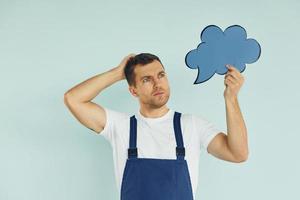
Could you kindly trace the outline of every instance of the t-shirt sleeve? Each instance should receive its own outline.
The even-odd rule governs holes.
[[[208,153],[207,147],[214,137],[221,132],[223,131],[217,127],[214,123],[202,117],[194,116],[195,124],[197,132],[199,135],[200,150],[205,150],[206,153]]]
[[[104,128],[100,133],[101,137],[102,136],[111,143],[113,139],[115,136],[115,128],[117,123],[124,119],[128,118],[128,114],[121,112],[116,111],[105,107],[102,108],[105,110],[106,118],[106,123]]]

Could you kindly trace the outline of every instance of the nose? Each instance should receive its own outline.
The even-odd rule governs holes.
[[[160,83],[160,79],[156,78],[154,78],[154,88],[158,88],[161,82]]]

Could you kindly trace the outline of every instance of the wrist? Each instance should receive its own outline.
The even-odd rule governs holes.
[[[234,97],[225,97],[225,102],[232,103],[237,103],[238,101],[238,97],[236,96],[232,96]]]
[[[125,74],[123,70],[124,69],[118,68],[116,71],[117,75],[119,79],[120,80],[121,80],[125,79]]]

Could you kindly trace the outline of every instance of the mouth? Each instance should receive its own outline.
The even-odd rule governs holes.
[[[159,92],[154,93],[154,96],[160,95],[164,93],[161,91]]]

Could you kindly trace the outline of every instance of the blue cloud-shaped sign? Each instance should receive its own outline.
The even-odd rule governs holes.
[[[198,48],[192,50],[187,53],[185,58],[185,62],[188,67],[192,69],[198,69],[198,75],[196,80],[194,84],[202,83],[208,80],[216,73],[220,75],[224,74],[229,70],[226,68],[226,64],[232,65],[236,68],[242,73],[245,69],[246,65],[257,61],[261,53],[261,49],[259,43],[254,39],[247,39],[246,30],[242,27],[238,25],[234,25],[226,28],[224,32],[217,26],[213,25],[210,25],[203,29],[200,37],[202,42],[196,47]]]

